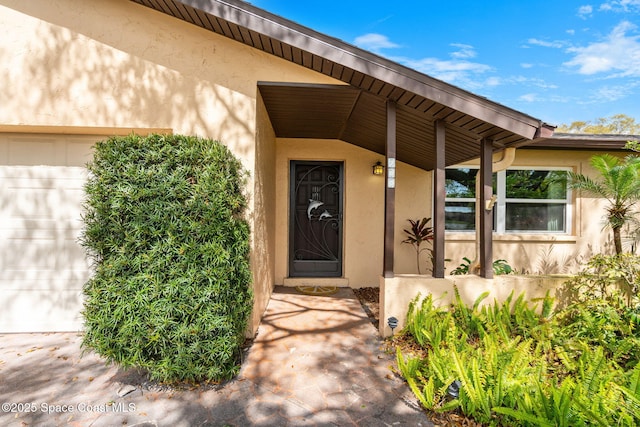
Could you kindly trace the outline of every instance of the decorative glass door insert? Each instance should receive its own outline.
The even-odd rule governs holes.
[[[322,162],[292,161],[290,173],[290,207],[289,276],[294,277],[342,277],[342,222],[343,164],[339,162]]]

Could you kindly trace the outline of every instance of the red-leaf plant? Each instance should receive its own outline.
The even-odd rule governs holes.
[[[408,236],[402,243],[408,243],[412,245],[416,252],[416,258],[418,273],[421,274],[420,263],[420,253],[426,250],[430,250],[430,248],[421,248],[421,245],[426,242],[433,240],[433,227],[426,226],[431,220],[431,218],[424,218],[416,220],[408,219],[411,225],[410,229],[404,229],[404,233]]]

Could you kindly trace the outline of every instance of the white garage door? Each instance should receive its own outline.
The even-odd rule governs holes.
[[[88,278],[90,267],[83,248],[77,243],[82,228],[81,211],[86,170],[84,166],[91,158],[91,146],[101,137],[0,135],[0,332],[74,331],[81,329],[82,287]]]

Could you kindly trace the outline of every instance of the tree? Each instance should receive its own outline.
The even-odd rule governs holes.
[[[635,213],[635,203],[640,200],[640,158],[636,156],[628,156],[623,159],[608,154],[594,155],[591,159],[591,165],[599,172],[600,176],[597,180],[581,174],[569,173],[569,186],[606,199],[608,203],[606,210],[606,224],[612,228],[616,254],[622,254],[621,230],[626,223],[634,219]]]
[[[562,124],[556,129],[556,133],[600,134],[620,134],[633,135],[640,134],[640,123],[637,123],[635,119],[624,114],[617,114],[609,117],[599,118],[594,121],[573,121],[570,125]]]

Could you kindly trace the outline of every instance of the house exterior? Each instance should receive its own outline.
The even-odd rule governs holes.
[[[469,229],[469,194],[446,194],[459,169],[480,176],[479,207],[492,203],[492,163],[506,164],[505,156],[512,156],[499,178],[515,170],[541,171],[570,170],[589,173],[588,158],[597,152],[622,149],[623,138],[554,138],[553,127],[525,114],[460,89],[237,0],[79,0],[41,1],[0,0],[0,23],[6,32],[0,40],[0,230],[0,332],[81,330],[81,290],[92,269],[76,239],[81,231],[82,189],[93,143],[111,135],[161,133],[201,135],[224,142],[242,161],[248,172],[249,220],[252,228],[251,259],[255,300],[251,327],[255,330],[275,285],[330,284],[355,287],[378,286],[380,281],[417,272],[415,257],[402,232],[409,218],[432,217],[435,231],[433,277],[442,279],[465,256],[478,255],[481,277],[491,279],[491,259],[503,258],[520,271],[563,272],[570,261],[607,247],[607,239],[601,230],[602,202],[568,192],[536,204],[531,213],[554,212],[532,230],[501,218],[512,217],[510,207],[531,202],[496,194],[499,229],[493,230],[493,208],[481,211],[477,234]],[[380,161],[385,175],[374,175],[371,168]]]

